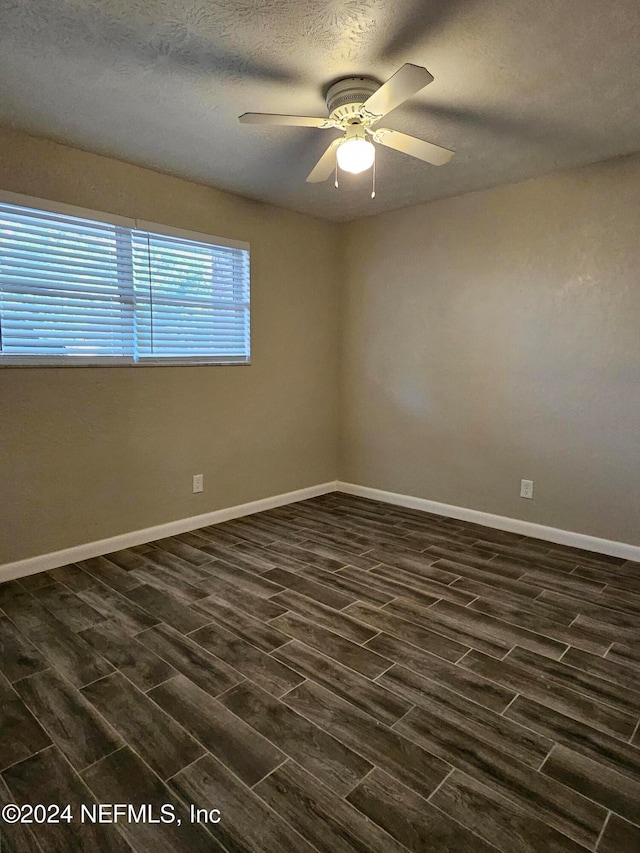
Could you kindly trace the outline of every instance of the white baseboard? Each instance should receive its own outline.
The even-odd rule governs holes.
[[[350,483],[338,482],[336,490],[350,494],[448,517],[476,523],[488,527],[515,533],[555,543],[613,556],[633,561],[640,561],[640,546],[600,538],[512,518],[396,493]]]
[[[547,541],[640,562],[640,546],[604,539],[512,518],[349,483],[333,481],[231,507],[174,521],[6,564],[0,566],[0,583],[126,548],[240,517],[337,491],[474,523]]]
[[[336,490],[336,483],[332,481],[236,506],[178,520],[53,552],[5,564],[0,566],[0,583],[62,566],[108,553],[236,518],[245,516],[328,493]]]

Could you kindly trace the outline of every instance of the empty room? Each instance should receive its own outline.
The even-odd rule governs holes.
[[[640,4],[635,0],[4,0],[0,5],[0,852],[24,853],[640,853]]]

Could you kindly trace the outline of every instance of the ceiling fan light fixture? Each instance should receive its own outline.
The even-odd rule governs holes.
[[[345,139],[337,148],[337,157],[338,165],[341,170],[355,174],[359,174],[371,168],[375,159],[375,148],[373,144],[367,140],[359,136]]]
[[[423,67],[406,63],[382,85],[368,77],[345,77],[334,82],[326,93],[327,117],[255,113],[246,112],[238,118],[241,122],[249,124],[291,126],[338,130],[345,134],[331,142],[307,177],[307,183],[324,183],[335,171],[335,186],[338,187],[338,168],[353,174],[360,174],[372,168],[372,199],[375,195],[376,149],[368,137],[375,143],[434,165],[442,165],[450,161],[454,154],[452,150],[389,128],[378,127],[376,123],[434,80],[433,76]]]

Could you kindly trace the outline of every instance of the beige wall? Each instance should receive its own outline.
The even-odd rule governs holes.
[[[353,222],[346,229],[347,280],[343,308],[342,433],[339,472],[343,480],[640,545],[640,157],[636,156]],[[520,478],[535,480],[535,500],[519,499]]]
[[[637,544],[640,538],[640,156],[369,218],[342,227],[235,197],[216,190],[20,134],[0,130],[0,188],[252,242],[253,365],[246,367],[180,368],[0,369],[0,564],[335,479],[357,483]],[[535,501],[518,498],[520,477],[535,479]],[[191,495],[191,474],[205,473],[205,494]]]
[[[250,241],[252,253],[252,365],[219,367],[0,369],[0,564],[335,479],[337,430],[337,268],[335,264],[336,225],[245,200],[186,181],[4,130],[0,135],[0,188],[183,228]],[[191,494],[191,474],[203,472],[205,477],[205,494]]]

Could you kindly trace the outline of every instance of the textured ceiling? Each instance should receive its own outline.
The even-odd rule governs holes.
[[[640,2],[634,0],[269,0],[0,0],[0,123],[317,216],[344,220],[478,189],[640,150]],[[343,181],[338,191],[331,183],[308,185],[304,179],[336,131],[299,128],[262,128],[239,125],[237,116],[246,111],[326,115],[323,93],[329,83],[342,76],[367,75],[385,81],[404,61],[426,66],[436,80],[381,123],[456,150],[452,163],[436,168],[378,146],[378,195],[370,200],[370,174]]]

